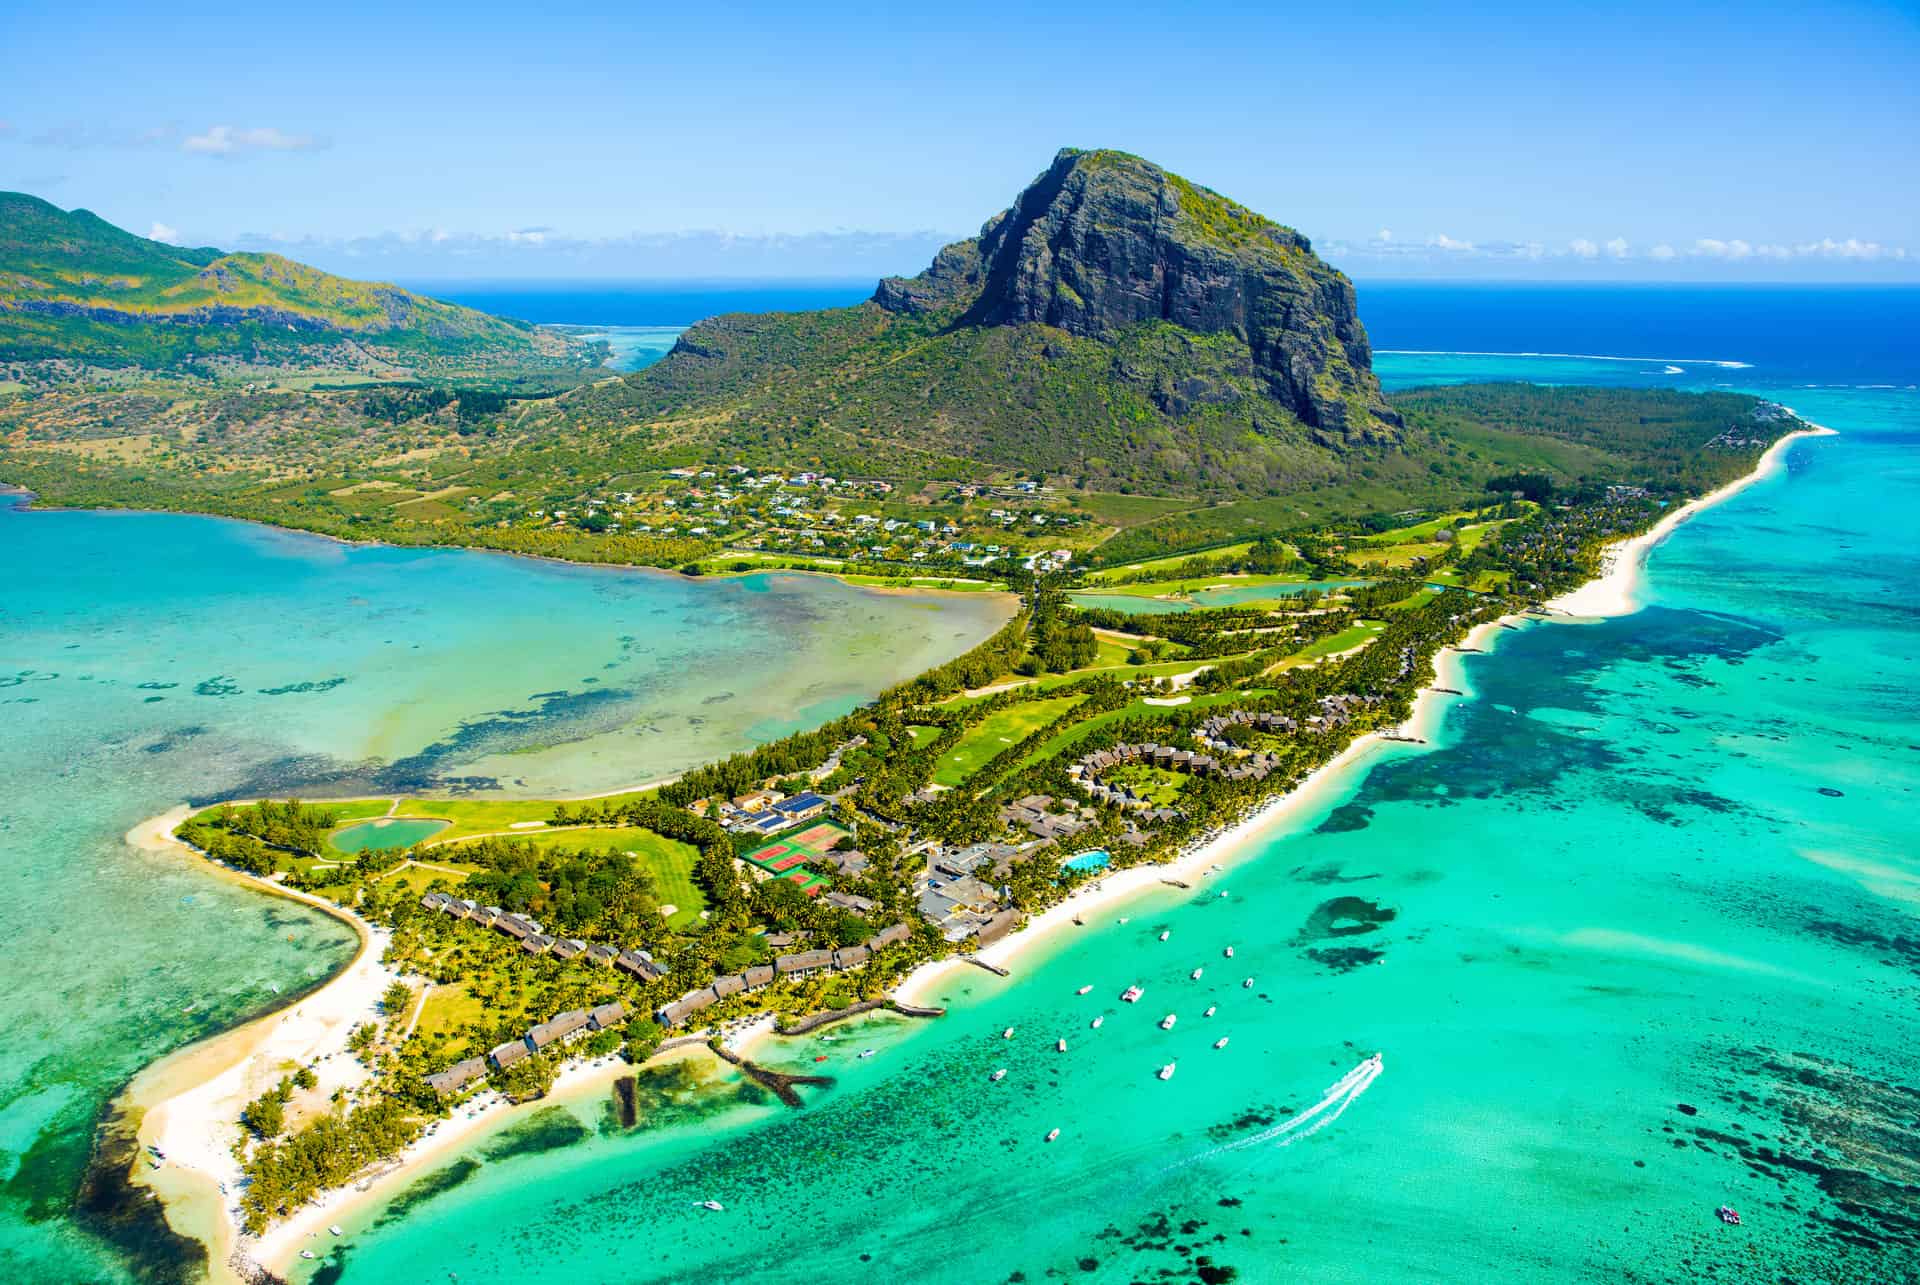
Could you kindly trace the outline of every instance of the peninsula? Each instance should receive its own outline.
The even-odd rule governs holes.
[[[484,392],[420,379],[334,388],[295,379],[285,354],[250,350],[243,372],[127,364],[89,339],[70,359],[15,346],[0,407],[0,475],[54,504],[159,507],[254,518],[348,538],[484,547],[709,575],[788,567],[868,580],[1016,591],[1019,613],[990,640],[842,717],[648,786],[593,800],[432,798],[246,800],[167,815],[135,832],[141,843],[185,846],[257,884],[329,909],[362,934],[358,960],[299,1006],[151,1073],[130,1093],[171,1219],[236,1273],[285,1268],[360,1190],[412,1167],[509,1105],[691,1048],[795,1020],[913,1000],[933,968],[970,956],[992,964],[1078,910],[1157,878],[1200,879],[1258,824],[1376,739],[1422,741],[1448,652],[1529,616],[1598,575],[1610,546],[1657,530],[1688,502],[1763,468],[1786,438],[1814,430],[1781,405],[1742,395],[1478,385],[1381,394],[1351,286],[1296,232],[1134,156],[1067,150],[974,237],[848,310],[712,318],[690,329],[660,365],[627,378]],[[15,303],[15,317],[77,316]]]

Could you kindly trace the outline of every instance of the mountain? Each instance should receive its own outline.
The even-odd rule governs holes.
[[[867,304],[821,312],[723,315],[693,327],[664,361],[612,387],[579,390],[567,399],[570,423],[678,443],[702,443],[739,453],[796,455],[858,467],[863,460],[960,460],[988,470],[1017,470],[1067,477],[1092,489],[1194,494],[1271,493],[1344,476],[1357,460],[1393,456],[1405,439],[1399,417],[1382,399],[1350,282],[1315,255],[1306,237],[1138,157],[1119,152],[1066,150],[976,237],[947,247],[917,277],[884,279]]]
[[[67,359],[88,364],[166,368],[196,362],[313,366],[374,373],[458,377],[517,371],[554,372],[594,366],[598,359],[591,347],[551,331],[442,302],[389,285],[348,280],[274,254],[225,253],[213,248],[183,248],[133,235],[84,210],[66,211],[30,195],[0,192],[0,361]]]

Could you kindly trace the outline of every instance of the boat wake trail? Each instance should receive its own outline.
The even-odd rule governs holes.
[[[1320,1100],[1284,1121],[1249,1137],[1211,1149],[1182,1162],[1183,1166],[1218,1155],[1271,1143],[1284,1147],[1310,1136],[1336,1121],[1353,1102],[1367,1090],[1383,1071],[1383,1055],[1376,1053],[1357,1065],[1327,1088]]]

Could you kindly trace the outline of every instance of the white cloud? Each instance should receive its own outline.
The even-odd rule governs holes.
[[[1740,260],[1750,257],[1754,251],[1751,244],[1741,239],[1723,240],[1715,238],[1700,238],[1695,241],[1691,253],[1698,256],[1730,260]]]
[[[182,150],[192,153],[212,155],[230,155],[247,151],[289,151],[314,149],[324,144],[310,135],[289,134],[272,127],[240,128],[227,125],[215,125],[203,133],[189,136],[181,144]]]
[[[1475,247],[1472,241],[1458,240],[1443,233],[1429,238],[1428,245],[1433,248],[1452,253],[1468,253],[1473,251]]]
[[[1904,260],[1908,252],[1902,247],[1888,247],[1876,242],[1863,241],[1850,237],[1843,241],[1836,241],[1829,237],[1818,241],[1802,243],[1793,248],[1798,256],[1807,257],[1871,260],[1883,259]]]
[[[1589,259],[1597,257],[1599,253],[1599,246],[1594,242],[1585,238],[1576,238],[1569,243],[1569,252],[1578,258]]]
[[[1616,259],[1626,259],[1629,255],[1631,246],[1623,237],[1615,237],[1606,242],[1603,248],[1610,257]]]
[[[150,240],[159,241],[174,244],[182,244],[181,236],[178,229],[159,221],[154,221],[147,235]]]
[[[1393,239],[1393,235],[1390,229],[1382,228],[1376,235],[1376,240],[1383,243],[1390,243]]]
[[[547,227],[532,227],[507,231],[506,238],[511,244],[538,246],[544,244],[554,229]]]
[[[1656,244],[1650,251],[1648,256],[1656,261],[1664,262],[1674,259],[1678,253],[1671,245],[1664,243]]]

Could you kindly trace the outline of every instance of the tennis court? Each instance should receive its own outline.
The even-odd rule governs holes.
[[[825,852],[847,832],[833,823],[822,822],[815,825],[796,836],[791,837],[787,842],[819,852]]]

